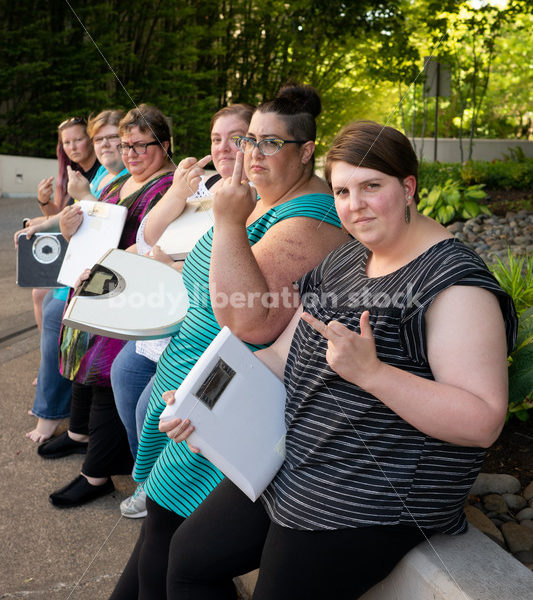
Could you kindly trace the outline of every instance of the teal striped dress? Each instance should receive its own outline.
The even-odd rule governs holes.
[[[159,360],[153,389],[146,415],[137,455],[134,479],[139,482],[144,482],[145,491],[150,498],[165,508],[185,517],[191,513],[223,478],[222,473],[201,455],[191,453],[186,444],[169,443],[169,438],[158,429],[160,415],[165,406],[160,396],[167,390],[177,389],[195,363],[220,330],[212,309],[209,291],[209,273],[213,234],[212,228],[202,237],[188,256],[183,269],[183,280],[188,292],[190,307],[178,333],[173,337]],[[268,229],[280,221],[295,217],[308,217],[340,227],[332,196],[325,194],[312,194],[299,197],[272,208],[246,228],[251,247],[261,239]],[[263,347],[247,344],[253,351]]]

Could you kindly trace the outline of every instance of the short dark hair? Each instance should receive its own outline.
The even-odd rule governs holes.
[[[229,116],[234,116],[249,124],[252,116],[255,110],[255,107],[246,103],[239,103],[227,106],[226,106],[217,111],[213,116],[210,123],[210,130],[211,132],[216,122],[220,117]]]
[[[142,103],[137,107],[132,109],[120,120],[119,127],[119,135],[122,136],[133,127],[138,127],[142,133],[151,133],[159,143],[169,141],[169,146],[167,150],[167,154],[170,159],[172,157],[170,128],[164,113],[154,106]]]
[[[321,111],[321,101],[319,96],[315,89],[309,85],[302,85],[290,82],[281,87],[276,97],[259,105],[257,111],[264,113],[273,113],[277,114],[282,118],[286,125],[288,134],[297,139],[308,141],[315,141],[316,137],[316,119]]]
[[[360,120],[351,123],[344,127],[334,140],[326,158],[325,169],[325,175],[327,182],[331,186],[331,171],[333,163],[340,161],[356,166],[373,169],[397,178],[402,182],[405,177],[413,175],[418,182],[418,161],[411,143],[403,133],[391,127],[382,125],[374,121]],[[419,201],[418,190],[416,189],[414,195],[414,202]]]

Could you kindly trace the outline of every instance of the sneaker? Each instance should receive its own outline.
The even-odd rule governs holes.
[[[141,486],[139,484],[134,494],[121,502],[120,507],[122,516],[129,518],[142,518],[147,515],[146,502],[146,494]]]

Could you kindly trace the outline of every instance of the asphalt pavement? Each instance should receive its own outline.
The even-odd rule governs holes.
[[[37,216],[39,212],[35,198],[0,198],[0,466],[0,599],[23,598],[31,600],[98,600],[108,598],[118,579],[136,541],[142,520],[121,519],[119,503],[133,491],[135,486],[130,477],[114,477],[116,492],[83,507],[59,510],[53,507],[48,500],[49,493],[66,484],[78,474],[83,458],[79,455],[53,460],[42,460],[36,452],[37,446],[23,435],[35,426],[36,419],[26,413],[32,406],[35,389],[31,384],[39,368],[39,334],[34,322],[30,289],[18,287],[15,282],[16,256],[13,244],[13,233],[20,228],[23,217]],[[69,424],[65,421],[61,427],[63,431]]]

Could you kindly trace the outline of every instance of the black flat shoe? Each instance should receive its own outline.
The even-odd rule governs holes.
[[[37,452],[42,458],[49,459],[61,458],[73,454],[86,454],[88,443],[86,442],[79,442],[69,438],[67,430],[58,436],[50,439],[38,446]]]
[[[102,485],[97,486],[91,485],[83,475],[79,475],[66,486],[49,495],[50,502],[55,506],[59,508],[68,508],[82,505],[114,491],[114,485],[110,478]]]

